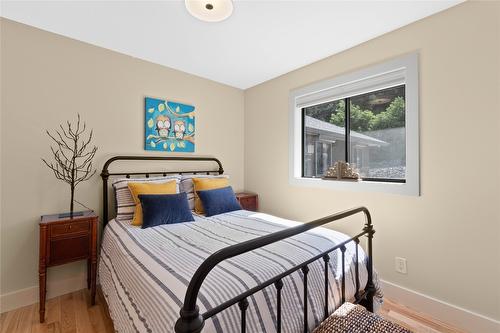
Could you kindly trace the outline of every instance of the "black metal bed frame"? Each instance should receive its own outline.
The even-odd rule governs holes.
[[[247,298],[269,286],[274,284],[277,295],[277,333],[281,332],[282,323],[281,310],[281,293],[284,278],[299,270],[303,272],[303,301],[304,319],[303,332],[308,333],[308,300],[307,296],[309,264],[323,258],[324,266],[324,320],[329,316],[328,291],[329,282],[328,271],[328,265],[331,252],[341,250],[342,266],[341,299],[343,304],[345,300],[345,258],[346,244],[352,242],[356,243],[355,258],[355,282],[356,286],[355,301],[373,312],[373,299],[376,291],[373,281],[373,259],[372,240],[375,232],[368,209],[364,207],[357,207],[290,228],[226,247],[210,255],[198,268],[191,279],[186,292],[183,305],[180,311],[180,316],[175,325],[175,333],[198,333],[202,331],[205,321],[233,305],[237,304],[241,312],[241,332],[246,333],[246,311],[249,305]],[[201,314],[197,302],[198,294],[204,280],[210,272],[214,268],[222,261],[302,233],[312,229],[362,212],[366,218],[366,222],[361,232],[349,239],[278,275]],[[151,175],[186,174],[220,174],[224,172],[221,162],[213,157],[155,156],[115,156],[105,162],[101,175],[103,182],[103,225],[109,221],[108,198],[108,180],[110,176],[124,176],[128,178],[132,175],[143,175],[147,178]],[[109,173],[109,167],[111,163],[118,160],[139,161],[214,161],[218,166],[217,170],[186,171],[124,172]],[[367,284],[362,292],[360,289],[358,262],[358,249],[360,240],[362,236],[367,236],[367,269],[368,275]]]

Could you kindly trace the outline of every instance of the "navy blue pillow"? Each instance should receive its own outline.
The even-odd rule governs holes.
[[[192,213],[189,207],[186,193],[180,193],[176,194],[166,194],[154,195],[142,194],[138,196],[142,206],[143,216],[143,222],[142,227],[143,229],[164,224],[171,224],[194,221]]]
[[[230,186],[222,188],[209,190],[196,191],[201,201],[207,217],[224,213],[242,209],[234,193],[232,188]]]

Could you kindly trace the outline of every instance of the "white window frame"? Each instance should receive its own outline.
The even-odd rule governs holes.
[[[418,66],[418,53],[415,52],[386,62],[319,82],[291,91],[289,98],[289,140],[289,181],[291,185],[328,188],[342,190],[373,192],[382,192],[416,196],[420,196],[419,145],[419,89]],[[400,84],[405,84],[405,118],[406,140],[406,183],[401,183],[370,181],[362,181],[358,182],[325,180],[318,178],[310,178],[302,177],[302,108],[312,105],[391,87]]]

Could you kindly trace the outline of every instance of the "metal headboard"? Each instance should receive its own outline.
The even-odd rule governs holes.
[[[131,175],[138,176],[143,176],[147,178],[151,175],[161,175],[165,176],[169,174],[223,174],[224,171],[221,162],[216,158],[212,157],[190,156],[114,156],[106,161],[102,170],[101,175],[103,182],[103,211],[102,218],[103,228],[109,222],[109,217],[108,180],[110,176],[124,176],[128,179]],[[212,170],[180,170],[158,171],[140,171],[126,172],[122,171],[118,172],[109,172],[109,168],[110,164],[117,161],[172,161],[205,162],[215,162],[219,168]]]

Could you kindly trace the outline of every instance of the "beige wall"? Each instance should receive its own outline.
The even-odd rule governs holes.
[[[38,221],[41,214],[67,211],[69,187],[57,181],[40,160],[41,156],[50,157],[49,141],[43,130],[54,128],[66,119],[74,119],[78,111],[94,131],[95,142],[99,147],[95,165],[100,169],[107,157],[116,154],[160,154],[143,150],[144,96],[157,96],[193,104],[197,107],[196,155],[212,155],[220,158],[236,189],[243,189],[243,112],[244,98],[243,91],[194,76],[6,20],[2,18],[1,23],[1,173],[2,217],[1,234],[1,295],[38,284]],[[77,199],[100,212],[101,185],[99,176],[95,176],[77,191]],[[54,282],[82,274],[85,269],[82,262],[49,270],[49,281]]]
[[[365,205],[371,210],[377,232],[375,236],[375,263],[382,279],[434,297],[496,319],[500,319],[500,215],[498,207],[500,203],[500,64],[500,2],[468,2],[370,41],[351,49],[254,87],[245,91],[245,188],[260,193],[262,210],[281,216],[305,221],[354,206]],[[291,186],[288,181],[289,121],[288,99],[290,90],[327,78],[375,64],[414,51],[420,52],[420,95],[421,197],[413,197],[374,193],[359,193]],[[395,273],[394,256],[406,257],[408,261],[408,276]]]
[[[80,113],[94,130],[99,152],[96,159],[98,169],[108,156],[115,154],[147,154],[143,149],[143,96],[159,96],[194,104],[197,108],[197,154],[219,156],[236,189],[246,188],[260,193],[262,210],[281,216],[305,221],[353,206],[365,205],[372,211],[377,232],[375,239],[375,264],[383,279],[500,320],[500,266],[500,214],[496,207],[500,202],[500,49],[500,3],[468,3],[456,7],[250,89],[245,92],[190,75],[9,21],[1,20],[1,214],[1,295],[37,285],[38,215],[67,210],[68,190],[66,185],[56,181],[40,160],[40,156],[50,156],[44,130]],[[351,71],[414,51],[420,52],[421,183],[422,197],[412,197],[373,193],[358,193],[290,186],[288,182],[288,91],[313,82]],[[77,190],[78,199],[100,211],[100,180],[97,176]],[[85,268],[81,263],[50,269],[49,281],[57,281],[82,274]],[[394,256],[408,258],[408,275],[400,275],[394,271]],[[471,162],[480,162],[479,174],[472,176]],[[350,226],[342,225],[340,229],[353,230]]]

